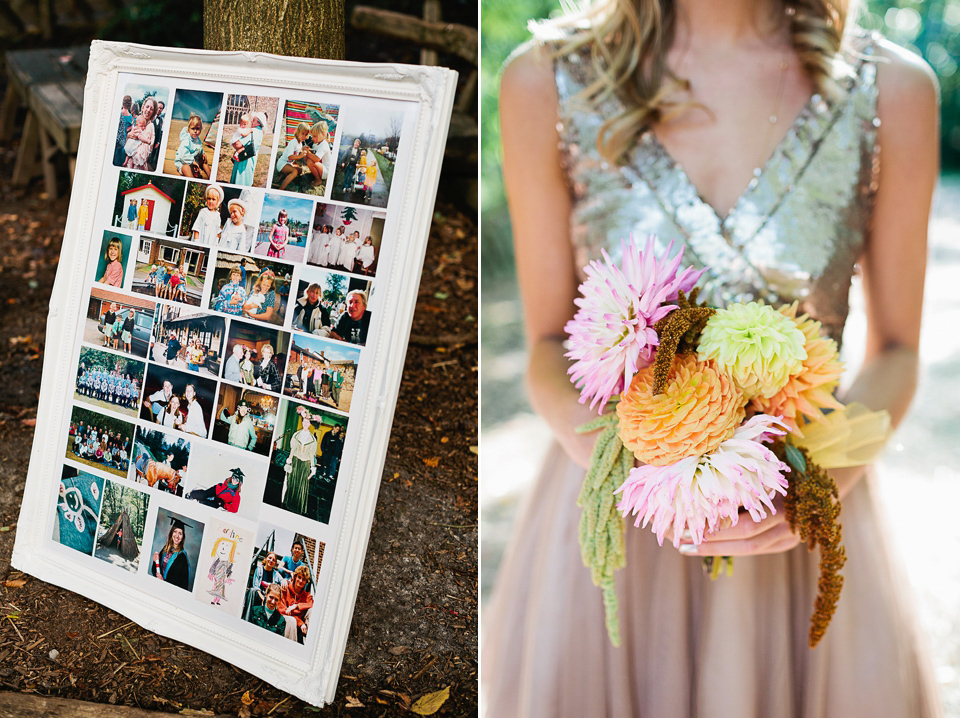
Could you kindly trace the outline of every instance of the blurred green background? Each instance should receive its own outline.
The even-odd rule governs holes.
[[[513,265],[510,231],[500,171],[499,122],[497,99],[500,68],[514,48],[527,39],[526,23],[529,19],[546,17],[560,6],[558,0],[483,0],[481,7],[482,36],[481,95],[482,150],[481,155],[482,268],[484,279],[496,279],[512,273]],[[960,4],[960,0],[878,0],[869,2],[860,18],[861,26],[881,33],[898,44],[919,54],[933,67],[939,78],[942,96],[942,158],[945,172],[960,170]]]

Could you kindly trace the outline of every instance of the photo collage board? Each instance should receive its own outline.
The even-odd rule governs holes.
[[[109,105],[110,140],[96,149],[102,166],[85,273],[76,339],[66,373],[68,405],[56,436],[59,481],[45,487],[47,544],[58,555],[174,607],[180,620],[275,656],[311,662],[331,592],[330,558],[337,552],[346,493],[355,479],[349,468],[361,464],[359,405],[377,383],[371,367],[382,334],[389,332],[383,287],[394,263],[404,258],[409,238],[398,231],[402,184],[411,181],[411,154],[419,108],[415,102],[330,91],[120,72]]]

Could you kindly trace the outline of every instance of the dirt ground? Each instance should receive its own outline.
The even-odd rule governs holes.
[[[12,570],[9,564],[29,458],[44,353],[61,347],[45,345],[45,321],[66,217],[67,199],[50,200],[43,194],[41,181],[17,190],[9,186],[17,142],[0,145],[0,235],[5,245],[0,257],[0,487],[0,705],[7,691],[202,715],[404,715],[420,696],[449,687],[450,696],[436,715],[475,716],[477,703],[478,530],[477,525],[477,232],[474,222],[441,198],[437,206],[372,533],[335,702],[320,711],[203,652],[146,631],[116,613],[76,595]]]

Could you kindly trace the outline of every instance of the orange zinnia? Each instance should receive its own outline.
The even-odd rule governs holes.
[[[692,355],[678,355],[674,359],[664,392],[658,395],[652,395],[653,367],[638,370],[617,406],[620,436],[625,446],[633,452],[637,459],[649,464],[664,466],[688,457],[706,454],[732,436],[745,417],[745,400],[742,392],[712,361],[700,362]]]
[[[798,436],[803,436],[800,428],[804,423],[824,419],[823,408],[842,409],[843,405],[833,396],[844,368],[838,357],[837,345],[833,340],[820,334],[821,325],[805,314],[797,318],[798,302],[779,308],[780,313],[793,321],[804,336],[807,358],[803,360],[801,370],[789,378],[785,386],[776,394],[768,398],[756,396],[749,405],[758,412],[773,415],[782,415],[783,420]]]

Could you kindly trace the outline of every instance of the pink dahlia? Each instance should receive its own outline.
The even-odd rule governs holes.
[[[637,516],[635,526],[645,526],[650,522],[661,546],[668,529],[673,528],[674,546],[679,547],[681,534],[688,529],[696,545],[703,541],[704,534],[714,532],[725,518],[736,525],[741,507],[747,510],[753,520],[758,521],[776,511],[771,500],[776,493],[785,494],[788,482],[784,474],[789,470],[762,441],[786,433],[786,425],[778,418],[758,413],[740,426],[732,436],[711,453],[687,458],[667,466],[645,465],[632,469],[628,478],[617,491],[622,497],[618,507],[625,518],[630,512]]]
[[[677,300],[679,290],[689,293],[703,272],[688,267],[678,272],[683,252],[670,259],[673,243],[668,246],[664,259],[657,259],[654,249],[655,237],[650,236],[642,252],[633,239],[622,243],[622,267],[617,267],[606,252],[602,251],[603,261],[594,260],[584,269],[588,279],[578,287],[582,296],[574,300],[579,309],[564,329],[570,336],[568,356],[574,362],[568,372],[581,392],[580,403],[590,402],[591,409],[599,403],[601,413],[610,397],[623,391],[637,370],[652,363],[655,350],[659,343],[654,324],[677,307],[668,303]]]

